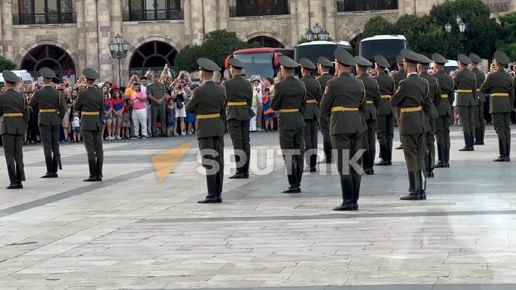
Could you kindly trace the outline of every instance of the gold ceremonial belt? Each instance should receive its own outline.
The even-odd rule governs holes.
[[[446,94],[442,94],[441,97],[442,99],[446,99],[450,97]]]
[[[306,103],[309,104],[315,104],[316,102],[316,100],[314,99],[310,99],[312,100],[306,100]]]
[[[466,90],[460,89],[455,91],[458,93],[471,93],[474,91],[470,90]]]
[[[4,112],[3,117],[23,117],[23,113],[5,113]]]
[[[99,112],[82,112],[81,114],[85,116],[95,116],[99,115]]]
[[[401,112],[404,113],[413,112],[417,112],[422,110],[422,106],[418,106],[420,107],[415,107],[401,108]]]
[[[391,99],[391,95],[381,95],[381,99]]]
[[[39,112],[42,113],[55,113],[58,111],[55,109],[40,109]]]
[[[220,118],[220,113],[215,113],[211,114],[201,114],[196,116],[198,120],[199,119],[207,119]]]
[[[228,106],[243,106],[247,105],[247,102],[243,101],[245,102],[228,102]]]
[[[491,96],[494,97],[507,97],[510,95],[507,93],[492,93]]]
[[[340,106],[336,106],[331,108],[331,112],[346,112],[357,111],[360,109],[356,108],[352,108]]]
[[[279,112],[282,113],[292,113],[299,112],[299,109],[280,109]]]
[[[373,104],[373,101],[369,100],[368,101],[367,99],[366,104]]]

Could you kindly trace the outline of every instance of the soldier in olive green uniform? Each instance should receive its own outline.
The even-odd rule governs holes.
[[[0,95],[0,130],[10,183],[6,188],[9,189],[19,189],[23,188],[22,182],[25,181],[23,154],[23,137],[26,132],[29,119],[29,108],[25,96],[14,89],[19,80],[17,75],[10,71],[4,71],[2,74],[4,80],[6,91]]]
[[[321,112],[321,116],[319,119],[319,124],[322,136],[323,136],[323,148],[325,156],[325,159],[319,162],[320,163],[332,164],[332,150],[330,134],[329,129],[329,114]],[[321,86],[321,91],[324,92],[326,85],[328,81],[333,79],[333,77],[329,72],[330,68],[333,67],[332,62],[325,57],[319,57],[318,62],[318,67],[320,76],[317,79]]]
[[[164,96],[167,91],[165,85],[159,82],[159,76],[154,74],[153,79],[153,83],[147,87],[147,92],[148,96],[151,101],[151,127],[152,137],[158,137],[156,122],[157,124],[157,117],[159,116],[161,124],[161,130],[162,135],[160,136],[166,137],[166,122],[166,105],[163,99]]]
[[[252,83],[244,79],[241,75],[244,64],[237,59],[232,58],[228,61],[231,67],[230,72],[233,78],[223,83],[226,90],[227,98],[227,110],[226,117],[228,130],[233,144],[233,149],[240,152],[235,152],[236,163],[241,165],[237,169],[236,174],[228,178],[231,179],[242,179],[249,178],[249,167],[251,154],[250,145],[250,119],[256,115],[251,109],[253,93],[253,87]],[[245,154],[246,157],[244,165],[241,159],[241,154]]]
[[[490,73],[483,84],[480,88],[480,92],[491,95],[490,102],[490,112],[492,115],[494,129],[498,137],[499,149],[500,156],[492,161],[499,162],[506,162],[510,161],[511,134],[510,125],[510,115],[513,109],[515,98],[514,92],[515,86],[515,82],[512,76],[506,72],[504,68],[510,61],[509,57],[502,51],[496,51],[494,55],[494,62],[497,68],[496,72]]]
[[[200,68],[202,85],[194,90],[192,97],[186,106],[186,112],[195,114],[197,119],[197,126],[196,135],[200,152],[202,156],[202,164],[206,169],[206,175],[208,194],[204,200],[197,201],[199,203],[222,203],[222,197],[221,196],[223,187],[224,165],[224,140],[225,128],[224,121],[226,110],[226,89],[213,81],[213,75],[215,71],[220,71],[218,65],[209,59],[205,58],[200,58],[196,61]]]
[[[293,76],[294,69],[300,65],[287,56],[280,56],[279,60],[282,74],[285,78],[274,86],[274,96],[272,100],[271,107],[273,110],[278,112],[278,121],[280,145],[287,168],[287,176],[289,184],[289,188],[281,191],[283,193],[297,193],[301,192],[301,182],[303,171],[303,165],[304,143],[303,133],[305,126],[304,118],[306,95],[306,89],[304,83]]]
[[[67,104],[65,95],[52,87],[51,82],[56,76],[55,72],[45,66],[39,72],[43,79],[43,88],[36,91],[30,101],[29,106],[33,108],[39,108],[38,124],[44,151],[47,173],[40,178],[58,178],[57,172],[60,164],[60,151],[59,147],[60,129],[61,122],[67,110]]]
[[[423,55],[419,55],[419,63],[418,68],[419,76],[427,80],[429,84],[429,93],[428,98],[430,98],[431,104],[431,111],[426,113],[427,118],[430,125],[430,129],[426,133],[426,152],[425,156],[426,172],[426,176],[432,178],[434,177],[435,159],[435,121],[439,116],[436,106],[441,102],[441,93],[438,81],[435,77],[431,76],[428,72],[429,64],[433,61]]]
[[[407,77],[407,73],[404,68],[403,56],[399,55],[396,57],[396,61],[398,66],[398,71],[392,75],[395,81],[396,89],[399,85],[400,81],[406,78]],[[398,108],[394,108],[395,113],[396,123],[399,127],[400,120],[399,119],[401,114],[400,113],[400,109]],[[400,142],[401,142],[400,146],[399,146],[394,149],[403,149],[403,144],[401,140],[401,133],[400,135]]]
[[[376,150],[376,136],[375,136],[377,117],[377,109],[380,105],[381,97],[378,82],[370,77],[367,72],[367,69],[371,67],[372,63],[368,60],[356,55],[354,59],[356,63],[357,78],[363,82],[366,94],[366,108],[364,118],[367,125],[367,130],[363,133],[362,148],[367,149],[362,156],[363,160],[362,165],[364,172],[368,175],[374,175],[374,169],[373,169]]]
[[[429,93],[429,86],[428,81],[418,75],[416,65],[419,60],[419,55],[410,50],[404,49],[402,53],[408,75],[406,79],[400,81],[398,88],[391,101],[392,105],[396,107],[400,107],[400,121],[399,128],[403,145],[403,150],[408,170],[409,184],[409,194],[400,198],[402,200],[419,200],[426,199],[426,189],[425,164],[424,160],[426,149],[426,132],[431,129],[425,114],[431,113],[431,99],[428,97]]]
[[[388,166],[392,165],[393,136],[394,128],[394,111],[390,102],[392,96],[396,90],[396,86],[394,78],[386,73],[385,69],[389,67],[389,62],[382,56],[379,55],[374,58],[375,62],[375,69],[377,76],[373,78],[378,82],[381,97],[379,106],[377,109],[377,124],[376,131],[379,144],[381,161],[375,164],[381,166]]]
[[[469,56],[472,62],[471,65],[471,72],[475,73],[477,84],[477,89],[476,93],[477,99],[477,107],[479,107],[475,109],[475,140],[474,145],[484,145],[485,124],[484,117],[484,104],[486,100],[484,93],[477,90],[480,88],[486,78],[485,74],[478,69],[478,64],[482,62],[482,59],[477,55],[472,52]]]
[[[438,160],[439,160],[435,167],[438,168],[449,168],[450,138],[450,128],[452,112],[452,106],[454,99],[454,85],[452,77],[444,71],[444,66],[447,62],[447,59],[438,53],[434,53],[432,56],[435,66],[434,67],[434,77],[438,79],[441,97],[441,102],[436,106],[439,116],[435,121],[435,125],[437,144]]]
[[[103,173],[102,175],[103,159],[104,155],[103,150],[103,137],[102,139],[104,108],[104,99],[102,91],[97,89],[93,85],[95,80],[99,78],[99,74],[92,69],[87,68],[82,71],[88,87],[84,90],[80,92],[73,105],[74,110],[81,112],[81,129],[85,147],[87,152],[89,171],[89,177],[83,180],[85,182],[91,182],[102,181]]]
[[[361,172],[357,172],[353,166],[348,161],[353,159],[359,150],[362,149],[363,134],[367,129],[367,125],[364,118],[367,108],[366,99],[366,94],[363,82],[350,74],[350,70],[356,63],[352,56],[344,49],[338,48],[335,52],[337,78],[328,82],[321,103],[321,108],[322,112],[331,114],[330,119],[330,131],[334,153],[336,153],[336,164],[340,176],[341,190],[343,200],[342,204],[334,209],[340,211],[349,211],[358,210],[358,201],[360,193],[361,177]],[[349,160],[344,160],[345,156],[349,157]],[[360,165],[361,162],[360,158],[357,163]]]
[[[306,171],[312,172],[316,172],[317,152],[318,135],[317,128],[317,119],[321,117],[320,109],[317,104],[320,102],[322,97],[321,84],[311,76],[312,71],[316,69],[315,64],[306,58],[300,58],[301,72],[303,76],[300,80],[305,84],[306,90],[306,109],[304,113],[304,119],[306,126],[304,129],[304,137],[305,151],[307,167]]]
[[[456,103],[459,108],[459,117],[463,132],[465,144],[465,147],[458,151],[474,151],[474,147],[475,111],[477,108],[476,92],[477,88],[476,75],[467,69],[467,67],[471,62],[469,58],[462,54],[458,54],[459,68],[459,72],[453,77],[455,88],[457,92],[457,101]]]

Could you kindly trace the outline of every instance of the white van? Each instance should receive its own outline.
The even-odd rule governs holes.
[[[33,78],[31,74],[25,70],[13,70],[12,72],[16,74],[19,78],[21,78],[24,83],[28,85],[30,85],[32,84],[34,79]],[[4,80],[2,75],[0,72],[0,87],[3,86],[4,86]]]
[[[458,69],[458,62],[455,60],[448,60],[444,67],[444,71],[448,74],[452,71],[454,71]],[[431,63],[429,67],[431,69],[433,69],[434,63]]]

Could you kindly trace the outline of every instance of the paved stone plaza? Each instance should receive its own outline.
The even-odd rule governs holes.
[[[199,166],[196,158],[197,148],[196,142],[169,176],[160,184],[151,161],[152,155],[194,140],[194,136],[111,142],[105,142],[105,167],[103,183],[82,183],[88,169],[83,144],[68,144],[61,147],[64,169],[58,179],[39,179],[45,171],[41,146],[31,145],[25,147],[26,181],[23,190],[0,190],[0,289],[182,289],[186,288],[235,289],[361,289],[383,290],[478,289],[516,289],[516,265],[516,214],[515,163],[495,163],[490,161],[497,155],[497,141],[491,125],[487,127],[486,146],[476,146],[476,152],[457,152],[463,145],[460,127],[454,127],[450,169],[436,169],[436,178],[428,180],[427,201],[410,202],[398,200],[406,192],[409,185],[401,150],[395,150],[393,167],[375,167],[376,175],[363,177],[360,211],[350,213],[335,212],[331,209],[341,202],[339,178],[334,175],[304,174],[301,194],[287,195],[278,192],[287,185],[281,158],[260,156],[262,160],[274,161],[270,174],[261,177],[254,174],[247,180],[225,180],[223,204],[203,205],[195,203],[206,195],[205,178],[195,171]],[[278,133],[252,133],[253,147],[261,150],[278,148]],[[8,184],[5,166],[0,166],[0,185]],[[232,145],[226,135],[227,150]]]

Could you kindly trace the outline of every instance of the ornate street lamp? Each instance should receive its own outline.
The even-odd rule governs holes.
[[[467,24],[463,22],[462,18],[457,14],[456,17],[456,21],[458,28],[459,32],[457,35],[457,37],[459,41],[459,53],[460,51],[460,42],[466,39],[466,37],[464,34],[465,30],[466,32]],[[444,27],[446,32],[448,33],[452,33],[452,29],[453,27],[449,22],[444,25]]]
[[[122,73],[121,60],[125,58],[127,55],[128,50],[129,46],[129,42],[123,38],[120,34],[117,34],[115,38],[108,44],[109,49],[111,53],[112,57],[118,60],[118,85],[120,86],[122,83]]]
[[[305,34],[305,37],[308,41],[321,40],[327,41],[329,38],[329,33],[321,26],[317,23],[316,23],[314,27]]]

